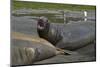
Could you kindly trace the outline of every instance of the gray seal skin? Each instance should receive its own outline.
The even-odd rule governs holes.
[[[11,64],[16,66],[17,65],[23,65],[32,64],[37,61],[43,60],[54,56],[60,54],[60,51],[57,51],[56,49],[52,44],[45,40],[38,37],[34,37],[31,35],[27,35],[20,33],[14,33],[16,32],[12,33],[12,38],[11,42],[12,40],[11,44],[12,42],[11,49]]]
[[[73,23],[63,24],[51,23],[47,21],[49,20],[45,17],[40,17],[37,21],[37,31],[40,37],[45,39],[47,40],[57,47],[69,50],[74,50],[82,47],[94,41],[95,39],[95,22],[79,22]]]

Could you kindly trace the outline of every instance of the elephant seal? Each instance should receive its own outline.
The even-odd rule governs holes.
[[[45,40],[41,38],[37,37],[34,36],[34,38],[32,35],[28,35],[16,32],[14,32],[13,31],[12,36],[11,40],[12,38],[11,42],[12,40],[11,45],[12,43],[11,48],[11,63],[13,66],[22,65],[32,64],[37,61],[43,60],[54,56],[60,54],[64,54],[64,52],[60,51],[59,51],[55,48],[56,47],[52,45],[52,44]]]
[[[57,47],[69,50],[74,50],[82,47],[95,40],[95,22],[80,22],[72,23],[64,24],[58,23],[60,24],[55,23],[51,23],[47,21],[49,20],[45,17],[40,17],[37,21],[37,31],[40,37],[45,39],[47,40]]]

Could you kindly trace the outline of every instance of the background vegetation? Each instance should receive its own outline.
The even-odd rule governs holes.
[[[46,3],[36,2],[32,2],[20,1],[12,0],[12,8],[13,10],[18,9],[26,8],[39,9],[53,9],[66,10],[95,10],[96,8],[96,6],[86,5],[82,5],[68,4],[59,4],[55,3],[57,4],[53,3]]]

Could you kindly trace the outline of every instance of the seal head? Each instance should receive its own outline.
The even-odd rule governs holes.
[[[43,17],[39,17],[37,21],[37,31],[40,37],[46,39],[47,39],[48,34],[50,25],[50,23],[48,23],[48,19],[46,17],[42,16]],[[45,35],[45,36],[44,37],[44,35]]]
[[[38,23],[37,28],[40,30],[44,30],[46,27],[48,23],[48,19],[46,17],[42,16],[43,17],[39,17],[38,21],[37,25]]]

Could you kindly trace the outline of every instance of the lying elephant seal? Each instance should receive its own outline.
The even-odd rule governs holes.
[[[49,58],[59,54],[65,54],[62,52],[57,50],[52,44],[45,40],[38,37],[34,37],[30,35],[26,35],[21,33],[13,32],[12,34],[12,38],[11,42],[12,40],[11,44],[12,42],[11,49],[11,64],[14,65],[22,65],[33,64],[34,62]]]
[[[37,22],[37,31],[40,37],[45,39],[52,43],[54,45],[60,48],[68,49],[70,50],[74,50],[78,48],[80,48],[95,40],[95,22],[80,22],[74,23],[64,24],[60,24],[54,23],[56,24],[50,23],[49,23],[47,18],[43,17],[40,17]]]

